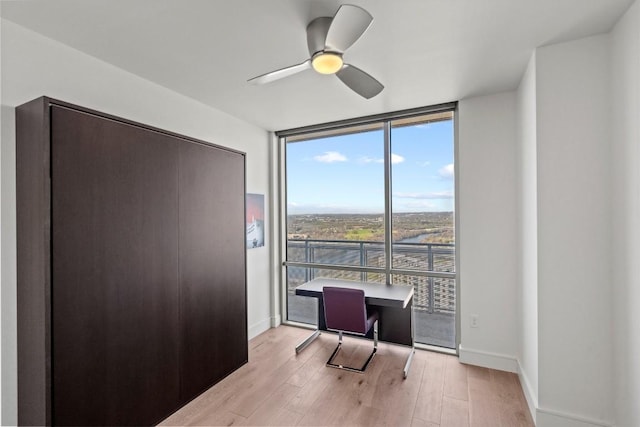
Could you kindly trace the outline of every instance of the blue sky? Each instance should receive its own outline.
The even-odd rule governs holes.
[[[287,184],[288,214],[321,213],[383,213],[384,207],[383,131],[379,130],[287,144]],[[453,120],[394,128],[391,133],[393,200],[393,212],[416,212],[453,211],[454,202],[453,159]]]

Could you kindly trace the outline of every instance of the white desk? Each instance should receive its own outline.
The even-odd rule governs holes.
[[[318,299],[318,321],[316,331],[296,347],[296,354],[301,351],[317,338],[322,330],[327,330],[324,315],[323,286],[332,286],[363,290],[365,294],[365,303],[377,307],[380,316],[379,325],[379,336],[381,341],[410,346],[411,348],[404,370],[404,377],[406,378],[415,351],[413,327],[414,323],[412,306],[414,290],[412,286],[398,286],[334,279],[318,278],[303,284],[296,288],[296,295],[314,297]]]

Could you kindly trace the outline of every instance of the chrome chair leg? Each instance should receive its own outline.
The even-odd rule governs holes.
[[[374,323],[373,330],[374,328],[374,349],[377,349],[378,345],[378,321],[377,319]]]
[[[378,338],[378,334],[377,327],[378,323],[377,320],[374,324],[374,347],[372,352],[364,364],[361,368],[355,368],[333,363],[333,360],[341,348],[342,342],[342,331],[338,331],[339,335],[339,341],[337,346],[330,357],[325,366],[361,373],[365,373],[364,372],[373,358],[377,351]]]

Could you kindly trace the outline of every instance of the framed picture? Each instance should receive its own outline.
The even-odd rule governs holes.
[[[258,194],[248,193],[246,196],[246,244],[247,250],[264,246],[264,194]]]

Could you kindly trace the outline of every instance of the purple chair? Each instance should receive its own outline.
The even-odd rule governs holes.
[[[324,311],[327,329],[331,331],[336,331],[339,335],[339,340],[338,345],[327,362],[327,366],[363,373],[377,351],[378,337],[377,325],[379,316],[377,311],[368,309],[365,302],[365,295],[363,290],[346,288],[325,286],[323,289]],[[373,351],[368,358],[362,368],[354,368],[332,363],[334,358],[340,350],[342,343],[342,336],[343,332],[365,336],[373,326],[374,346]]]

